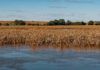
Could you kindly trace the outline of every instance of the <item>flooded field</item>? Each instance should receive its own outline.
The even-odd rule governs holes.
[[[0,48],[0,70],[100,70],[100,52],[94,51],[79,51],[71,50],[67,50],[61,51],[63,50],[49,49],[45,49],[33,50],[30,48],[24,48],[26,47],[22,48],[24,47],[20,48],[15,48],[9,47],[7,48]]]

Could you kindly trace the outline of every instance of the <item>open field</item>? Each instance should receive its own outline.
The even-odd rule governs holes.
[[[23,45],[28,45],[34,48],[46,47],[50,48],[48,47],[57,48],[99,48],[100,50],[100,26],[94,26],[96,25],[89,26],[85,25],[87,26],[1,26],[0,29],[0,43],[1,47],[3,45],[20,45],[25,44]]]

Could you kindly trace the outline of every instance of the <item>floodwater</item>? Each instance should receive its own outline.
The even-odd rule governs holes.
[[[52,49],[48,48],[50,49],[45,49],[33,50],[30,48],[14,48],[10,47],[8,48],[0,48],[0,70],[100,70],[100,52],[98,51],[99,52],[91,51],[82,51],[66,50],[62,51],[60,50]]]

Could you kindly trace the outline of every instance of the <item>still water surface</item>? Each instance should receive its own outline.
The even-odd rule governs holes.
[[[14,48],[8,47],[10,48],[0,48],[0,70],[100,70],[100,52],[90,51],[83,51],[81,52],[72,50],[60,51],[53,49],[45,49],[33,50],[30,48]]]

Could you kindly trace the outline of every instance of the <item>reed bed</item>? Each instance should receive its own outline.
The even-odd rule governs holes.
[[[78,27],[77,29],[75,28],[76,29],[72,28],[70,29],[66,28],[62,28],[62,25],[60,28],[60,26],[56,29],[53,27],[54,28],[50,27],[51,28],[44,27],[46,28],[39,27],[35,28],[37,27],[33,28],[35,27],[15,27],[11,26],[13,27],[0,27],[0,44],[1,46],[6,45],[27,45],[32,47],[33,48],[47,48],[45,47],[50,48],[50,47],[55,48],[63,48],[61,49],[66,48],[100,48],[100,31],[99,27],[98,30],[96,27],[92,28],[89,27],[89,29],[83,28],[79,29]],[[61,28],[63,29],[60,29]]]

